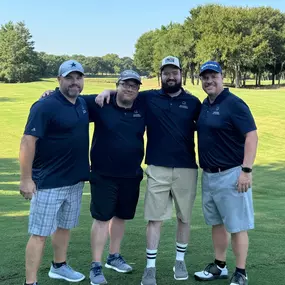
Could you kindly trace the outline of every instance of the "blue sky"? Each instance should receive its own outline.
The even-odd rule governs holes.
[[[237,1],[227,0],[216,1],[174,0],[121,0],[87,0],[77,1],[71,0],[67,1],[51,0],[46,1],[34,0],[8,0],[6,1],[1,1],[0,16],[0,25],[10,21],[24,21],[32,34],[36,50],[59,55],[62,54],[82,54],[88,56],[102,56],[108,53],[115,53],[121,56],[133,56],[135,43],[142,33],[158,28],[162,25],[167,25],[170,21],[182,23],[189,14],[190,10],[198,5],[210,3],[215,3],[225,5],[236,5]],[[237,4],[245,6],[270,6],[285,12],[285,1],[277,0],[262,0],[258,1],[254,0],[239,0]]]

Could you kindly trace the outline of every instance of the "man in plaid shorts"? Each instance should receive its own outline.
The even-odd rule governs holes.
[[[66,256],[70,234],[70,229],[77,226],[80,212],[81,200],[84,182],[89,179],[89,162],[88,158],[89,138],[89,121],[88,112],[85,101],[78,97],[83,88],[84,82],[84,71],[81,64],[73,60],[65,61],[60,67],[58,76],[59,88],[54,95],[39,100],[32,106],[21,143],[20,150],[20,165],[21,171],[20,192],[25,199],[31,200],[29,223],[29,231],[31,235],[26,248],[26,278],[25,285],[37,285],[37,272],[40,265],[46,238],[52,235],[52,243],[54,251],[54,258],[48,274],[50,278],[61,279],[72,282],[78,282],[84,279],[84,275],[73,270],[66,262]]]

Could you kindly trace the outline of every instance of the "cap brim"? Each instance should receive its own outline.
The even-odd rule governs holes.
[[[213,71],[217,73],[221,73],[221,71],[217,71],[217,70],[212,68],[208,68],[206,69],[201,72],[200,72],[199,76],[200,76],[205,72],[211,70],[209,71]]]
[[[166,64],[161,66],[160,70],[162,70],[164,67],[169,66],[174,66],[181,70],[181,67],[178,65],[172,63],[168,63]]]
[[[121,80],[123,81],[128,80],[134,80],[138,82],[139,84],[143,84],[142,83],[139,79],[132,77],[126,77],[124,78],[122,79],[123,78],[119,78],[119,82]]]
[[[77,72],[83,75],[85,74],[81,71],[79,70],[70,70],[68,71],[63,73],[59,76],[65,77],[72,72]]]

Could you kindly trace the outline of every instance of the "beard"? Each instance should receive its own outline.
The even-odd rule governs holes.
[[[170,94],[178,92],[181,89],[182,85],[182,81],[178,82],[174,82],[176,83],[173,85],[168,85],[168,83],[169,81],[173,81],[174,80],[168,80],[165,82],[162,81],[162,88],[164,92]]]
[[[64,94],[68,97],[71,98],[75,98],[79,96],[83,88],[80,87],[80,86],[76,86],[79,88],[74,89],[69,87],[64,90]]]

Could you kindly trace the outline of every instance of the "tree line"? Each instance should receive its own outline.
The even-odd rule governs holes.
[[[117,54],[107,54],[102,57],[93,56],[75,55],[70,56],[66,55],[54,55],[43,52],[36,52],[34,49],[34,41],[32,41],[32,36],[23,22],[14,23],[9,21],[7,24],[3,25],[0,30],[0,80],[8,83],[23,82],[29,82],[37,80],[43,77],[53,77],[57,76],[59,67],[62,62],[71,58],[77,60],[84,66],[85,72],[88,75],[98,75],[117,74],[124,70],[129,69],[137,70],[133,62],[133,59],[129,57],[124,57],[120,58]]]
[[[261,78],[270,78],[273,85],[277,79],[279,84],[285,70],[285,14],[279,10],[268,7],[236,7],[211,4],[196,7],[192,9],[183,24],[172,23],[155,30],[148,31],[140,36],[136,43],[134,58],[126,57],[121,58],[116,54],[108,54],[102,57],[93,56],[75,55],[70,56],[64,55],[59,56],[35,51],[32,36],[23,22],[14,23],[9,22],[1,26],[0,31],[0,81],[9,82],[27,82],[37,80],[42,77],[56,76],[60,64],[65,60],[72,58],[82,63],[87,74],[96,75],[117,74],[126,69],[134,69],[142,75],[158,76],[161,59],[168,55],[176,56],[180,59],[183,69],[183,83],[186,84],[187,77],[191,79],[192,84],[199,84],[199,69],[201,64],[208,60],[215,60],[221,63],[226,77],[237,87],[245,85],[248,78],[255,78],[257,87],[261,82]]]
[[[269,7],[232,7],[213,4],[194,7],[183,24],[171,23],[158,29],[144,33],[137,41],[134,58],[134,62],[138,69],[158,75],[159,66],[162,58],[170,54],[179,57],[183,66],[184,76],[184,85],[188,76],[189,76],[193,85],[197,79],[199,83],[199,69],[201,64],[208,60],[215,60],[221,63],[227,76],[236,87],[240,87],[245,84],[247,78],[254,76],[256,80],[256,85],[260,85],[261,78],[264,76],[271,79],[274,85],[277,78],[279,84],[285,68],[285,14],[276,9]]]

